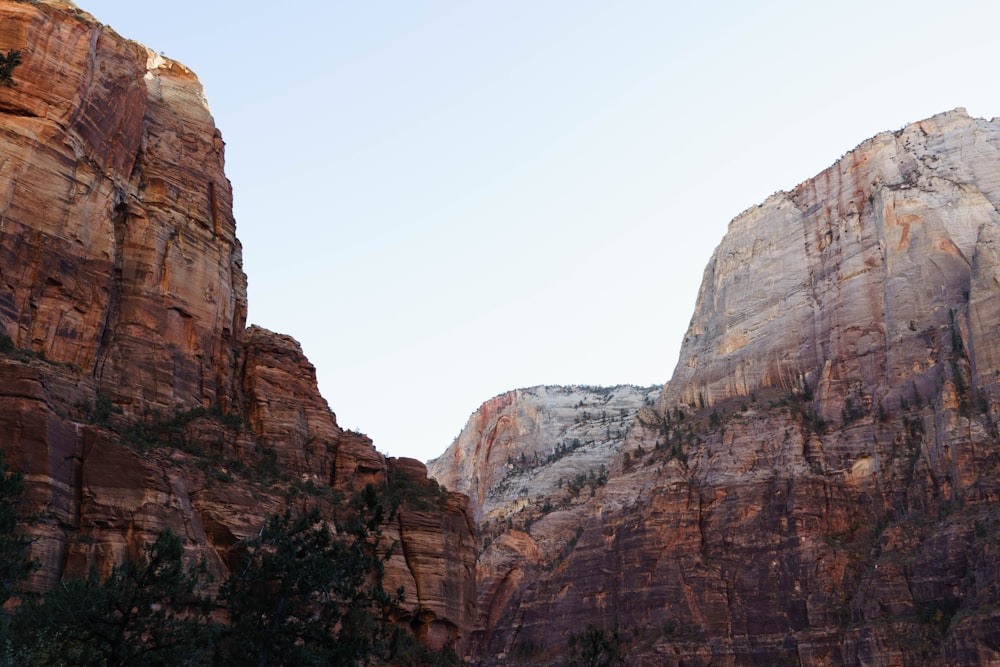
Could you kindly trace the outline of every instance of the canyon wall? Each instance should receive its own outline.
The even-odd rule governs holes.
[[[409,626],[432,645],[462,648],[474,610],[474,535],[465,497],[441,491],[418,462],[383,458],[363,434],[343,430],[317,389],[314,369],[294,339],[256,327],[246,328],[246,283],[232,210],[232,190],[224,172],[224,147],[197,77],[186,67],[123,38],[68,1],[42,0],[35,2],[0,1],[0,52],[19,50],[23,61],[13,72],[14,87],[0,86],[0,446],[6,463],[25,473],[27,505],[40,513],[31,554],[43,564],[28,585],[43,592],[65,576],[85,574],[92,566],[105,573],[168,528],[182,537],[190,557],[203,557],[214,575],[224,576],[232,545],[258,531],[263,516],[286,506],[319,506],[333,518],[366,483],[395,491],[402,505],[383,529],[386,546],[398,541],[404,548],[387,562],[386,585],[404,587]]]
[[[509,507],[502,521],[486,522],[491,500],[481,481],[506,474],[484,444],[505,437],[495,398],[469,421],[486,431],[431,466],[439,478],[479,480],[470,496],[484,536],[478,567],[479,612],[473,644],[475,664],[567,664],[589,625],[632,665],[974,665],[1000,662],[1000,468],[997,397],[1000,278],[996,252],[1000,218],[1000,122],[974,119],[958,109],[863,142],[816,177],[737,216],[710,260],[676,370],[653,406],[640,407],[626,434],[605,445],[601,484],[558,485],[544,500]],[[544,479],[559,462],[537,459],[518,474]],[[519,448],[543,453],[559,443],[543,438]]]

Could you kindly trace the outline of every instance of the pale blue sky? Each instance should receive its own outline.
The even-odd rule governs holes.
[[[1000,116],[1000,89],[996,82],[1000,2],[800,2],[387,1],[274,3],[213,1],[80,0],[80,6],[121,33],[185,64],[198,73],[227,146],[227,167],[249,283],[250,321],[297,338],[318,370],[320,386],[342,426],[367,432],[381,451],[425,460],[442,453],[482,401],[510,389],[538,384],[662,384],[671,376],[705,265],[732,217],[778,190],[791,189],[870,136],[961,105],[981,117]]]

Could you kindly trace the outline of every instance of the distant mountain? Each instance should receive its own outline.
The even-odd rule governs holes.
[[[974,665],[1000,662],[1000,308],[1000,124],[955,110],[867,140],[816,177],[737,216],[709,262],[676,370],[651,407],[644,396],[607,389],[608,409],[597,395],[570,388],[538,388],[505,394],[484,404],[445,455],[431,464],[432,474],[469,494],[480,527],[479,614],[472,648],[476,664],[566,664],[583,641],[636,665],[804,664],[809,665]]]

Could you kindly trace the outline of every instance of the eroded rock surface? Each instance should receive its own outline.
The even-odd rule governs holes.
[[[464,493],[475,499],[474,516],[478,523],[505,519],[530,501],[539,503],[581,475],[593,479],[615,454],[640,408],[652,405],[661,388],[624,385],[618,387],[542,386],[515,390],[489,400],[474,413],[463,430],[443,455],[428,463],[431,475],[448,488]]]
[[[246,314],[246,282],[232,212],[232,192],[223,170],[223,145],[197,78],[186,67],[121,38],[69,4],[0,2],[0,47],[21,50],[23,63],[13,72],[17,86],[0,89],[0,201],[3,205],[0,232],[0,322],[16,345],[83,368],[116,403],[135,411],[219,403],[228,406]]]

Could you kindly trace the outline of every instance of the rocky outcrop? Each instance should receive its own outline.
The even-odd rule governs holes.
[[[473,652],[479,664],[565,664],[570,640],[590,624],[618,638],[627,664],[973,665],[997,662],[1000,523],[996,340],[1000,286],[994,247],[1000,216],[1000,123],[970,118],[959,109],[866,141],[822,174],[737,216],[709,263],[676,371],[653,407],[641,408],[627,434],[606,460],[608,479],[580,502],[525,505],[493,534],[479,561],[479,614]],[[495,464],[473,447],[464,463],[468,478],[495,476]],[[562,550],[552,550],[555,535],[561,536]],[[543,452],[552,442],[531,445]]]
[[[580,535],[574,513],[608,480],[608,462],[614,460],[639,410],[652,405],[661,388],[624,385],[615,387],[543,386],[515,390],[486,401],[470,418],[466,426],[444,454],[429,463],[430,473],[438,482],[473,499],[470,509],[477,526],[480,550],[476,571],[475,604],[468,606],[470,629],[478,607],[480,627],[506,626],[493,617],[520,583],[526,570],[549,568],[562,559]]]
[[[464,497],[442,491],[417,467],[381,456],[362,433],[344,431],[318,391],[314,369],[294,339],[256,327],[245,329],[246,285],[232,211],[232,193],[224,172],[224,146],[196,77],[190,70],[114,33],[71,3],[49,0],[28,3],[0,0],[0,52],[20,50],[23,62],[13,71],[14,87],[0,86],[0,444],[5,462],[25,473],[27,508],[39,511],[31,552],[41,563],[28,587],[43,592],[65,576],[82,575],[93,566],[105,573],[168,528],[181,536],[191,557],[203,558],[217,582],[225,575],[234,544],[258,531],[263,517],[288,505],[316,506],[335,518],[368,483],[389,494],[397,507],[380,531],[405,547],[386,564],[386,579],[404,588],[406,604],[401,619],[432,645],[462,647],[472,621],[474,538]]]
[[[242,385],[247,399],[247,414],[262,446],[271,449],[282,468],[294,471],[343,491],[357,491],[368,483],[380,485],[385,483],[385,460],[374,449],[370,440],[357,433],[346,433],[338,427],[336,420],[327,403],[318,393],[315,369],[303,354],[298,342],[290,337],[253,326],[247,330],[245,345],[246,362]]]
[[[435,481],[427,479],[427,468],[422,462],[407,458],[397,459],[389,459],[389,474],[394,489],[412,501],[400,507],[394,533],[390,535],[399,546],[407,569],[396,569],[412,576],[415,590],[412,599],[410,624],[418,636],[432,646],[455,645],[458,639],[466,639],[471,632],[476,610],[475,565],[476,545],[467,496],[441,489]],[[388,591],[395,588],[387,585]]]
[[[489,521],[504,520],[530,502],[540,504],[581,475],[592,480],[600,473],[601,466],[613,458],[640,408],[652,405],[660,391],[659,387],[640,387],[622,385],[613,387],[543,386],[515,390],[488,400],[471,416],[466,426],[444,454],[428,464],[431,475],[443,485],[474,498],[474,519],[481,525]]]

